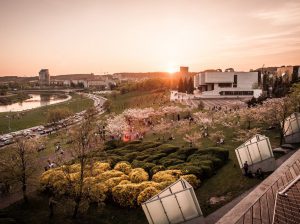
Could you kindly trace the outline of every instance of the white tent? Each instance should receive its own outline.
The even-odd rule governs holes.
[[[288,143],[299,143],[300,141],[300,113],[294,113],[287,117],[284,123],[284,134],[285,142]]]
[[[249,166],[249,170],[251,170],[251,172],[256,172],[257,168],[261,168],[263,172],[271,171],[275,170],[276,167],[275,160],[269,139],[268,137],[261,135],[256,134],[254,137],[247,141],[236,149],[235,150],[238,161],[241,169],[243,168],[245,162],[248,161],[247,162]]]
[[[186,221],[203,215],[199,205],[192,186],[185,180],[181,178],[177,181],[168,187],[161,191],[161,192],[142,204],[142,207],[149,223],[152,224],[169,224],[181,223]]]

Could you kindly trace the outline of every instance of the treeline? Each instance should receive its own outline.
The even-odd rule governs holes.
[[[270,96],[278,98],[281,97],[285,96],[290,92],[290,88],[291,88],[293,84],[299,82],[299,80],[297,76],[293,75],[291,80],[288,79],[280,76],[281,77],[270,77],[270,75],[268,74],[264,74],[263,77],[263,91],[267,92],[267,95]]]
[[[25,100],[30,98],[31,97],[27,94],[25,93],[20,93],[8,95],[2,95],[2,92],[0,95],[1,95],[0,100],[0,105],[9,105],[17,102],[21,102]]]
[[[170,80],[158,78],[154,78],[152,79],[147,79],[137,82],[130,82],[124,83],[117,87],[121,94],[123,94],[134,91],[141,91],[160,90],[165,90],[170,88]]]
[[[186,78],[183,78],[185,79],[180,78],[178,84],[178,92],[186,93],[191,94],[193,94],[194,89],[194,85],[192,77],[188,78],[190,79]]]

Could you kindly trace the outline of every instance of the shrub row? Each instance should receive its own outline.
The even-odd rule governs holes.
[[[116,164],[112,170],[110,164],[97,162],[84,168],[83,196],[91,202],[102,202],[111,198],[114,202],[123,207],[134,207],[144,202],[152,197],[181,177],[187,180],[195,188],[199,186],[200,182],[194,174],[185,175],[181,170],[170,170],[160,171],[161,167],[155,165],[152,169],[157,169],[157,171],[150,180],[147,172],[141,168],[134,168],[127,162],[121,162]],[[66,196],[66,197],[79,194],[80,165],[78,164],[68,165],[57,168],[48,170],[42,174],[40,181],[42,189],[51,191],[60,196]]]

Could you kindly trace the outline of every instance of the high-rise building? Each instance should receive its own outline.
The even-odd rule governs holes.
[[[180,73],[183,75],[187,75],[189,72],[189,67],[185,67],[181,66],[180,69]]]
[[[50,77],[49,70],[47,69],[41,69],[39,73],[39,85],[42,86],[49,86],[50,84]]]

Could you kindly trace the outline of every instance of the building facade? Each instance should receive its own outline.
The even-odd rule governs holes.
[[[42,86],[49,86],[50,84],[50,77],[49,70],[47,69],[41,69],[39,73],[39,85]]]
[[[181,66],[180,69],[180,74],[183,75],[188,75],[189,73],[189,67],[187,67]]]
[[[212,71],[214,72],[200,72],[194,76],[194,86],[198,91],[201,95],[210,96],[222,97],[231,96],[251,96],[257,97],[263,92],[257,87],[260,86],[260,81],[258,72],[236,72],[232,71],[228,72]]]
[[[277,69],[276,73],[277,77],[281,77],[285,80],[284,81],[290,82],[293,81],[297,81],[300,77],[300,66],[284,66],[277,68]]]

